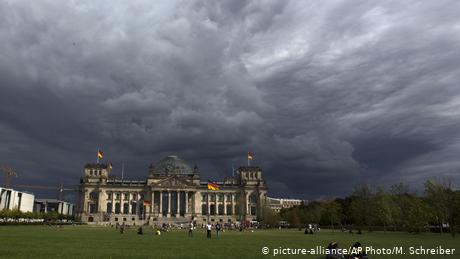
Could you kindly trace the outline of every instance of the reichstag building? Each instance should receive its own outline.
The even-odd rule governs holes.
[[[267,198],[267,188],[262,176],[261,168],[253,166],[239,167],[233,177],[227,177],[223,181],[215,182],[218,186],[218,190],[208,190],[208,181],[202,181],[199,170],[196,166],[193,168],[183,160],[176,156],[170,155],[151,165],[148,169],[148,177],[144,180],[137,181],[116,179],[110,176],[110,167],[105,164],[87,164],[84,169],[84,174],[79,185],[79,197],[78,214],[84,222],[96,224],[109,224],[124,223],[130,225],[139,225],[143,224],[156,225],[163,223],[184,223],[193,220],[198,224],[209,222],[214,223],[230,223],[256,220],[258,214],[263,203]]]

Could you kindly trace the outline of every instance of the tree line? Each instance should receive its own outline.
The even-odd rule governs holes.
[[[74,216],[70,215],[64,215],[54,211],[50,212],[22,212],[17,209],[9,210],[3,209],[5,210],[0,210],[0,222],[31,222],[39,220],[43,220],[45,222],[54,222],[60,220],[60,221],[65,220],[71,221],[75,220]]]
[[[323,227],[335,229],[339,228],[348,231],[357,230],[407,231],[413,233],[428,231],[448,232],[455,236],[460,230],[460,191],[453,190],[450,181],[427,181],[424,185],[424,190],[422,194],[411,191],[407,185],[401,183],[393,186],[386,190],[382,187],[373,188],[368,185],[361,185],[356,187],[351,195],[344,198],[316,201],[306,204],[282,210],[279,214],[270,213],[264,208],[260,218],[261,221],[272,226],[276,226],[280,220],[287,221],[291,227],[303,227],[307,224],[318,224]]]

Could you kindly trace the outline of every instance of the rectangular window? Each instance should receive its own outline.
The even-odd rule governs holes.
[[[136,202],[133,202],[131,205],[132,209],[131,207],[132,213],[132,214],[136,214]]]
[[[216,215],[216,206],[213,204],[211,204],[210,207],[210,215]]]
[[[118,200],[120,200],[120,193],[116,193],[115,195],[115,199]]]
[[[121,210],[121,206],[120,203],[115,203],[115,214],[120,214]]]
[[[232,205],[230,204],[228,205],[227,206],[227,215],[232,215],[233,213],[232,209]]]
[[[219,202],[223,202],[224,196],[223,194],[219,194],[218,196],[218,200]]]
[[[208,214],[207,211],[207,205],[206,204],[202,204],[202,215],[207,215]]]
[[[251,206],[250,211],[251,209],[251,215],[254,215],[252,216],[256,215],[256,207],[255,206]]]
[[[224,215],[224,206],[225,205],[221,204],[219,205],[218,206],[218,214],[220,215]]]
[[[107,203],[106,213],[107,212],[108,213],[112,213],[112,203]]]
[[[112,194],[113,193],[109,192],[107,194],[109,200],[113,199],[112,198]]]
[[[216,200],[216,195],[215,194],[211,194],[210,196],[210,200],[211,202],[215,202]]]
[[[128,203],[124,203],[123,208],[123,213],[125,214],[129,214],[129,204]]]
[[[89,205],[89,213],[96,213],[97,211],[96,204],[92,204],[94,203],[90,204]]]

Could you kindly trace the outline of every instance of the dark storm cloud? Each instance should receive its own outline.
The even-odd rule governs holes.
[[[130,178],[143,178],[147,173],[147,166],[165,155],[174,153],[199,166],[204,178],[220,179],[231,174],[231,165],[245,164],[245,153],[250,150],[256,153],[255,164],[262,166],[272,195],[308,198],[348,194],[357,183],[388,184],[405,181],[415,185],[434,176],[449,176],[458,184],[460,179],[455,173],[460,164],[454,154],[459,152],[460,102],[459,69],[460,51],[460,4],[455,1],[381,1],[374,3],[363,1],[265,1],[139,1],[126,3],[84,1],[58,2],[4,1],[0,3],[0,160],[15,166],[22,174],[16,182],[77,185],[84,163],[93,161],[98,145],[102,147],[118,173],[123,160]]]

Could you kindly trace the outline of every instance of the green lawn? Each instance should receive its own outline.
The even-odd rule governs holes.
[[[0,226],[0,258],[212,258],[274,258],[272,248],[314,248],[318,245],[326,246],[330,241],[337,241],[341,247],[352,245],[356,240],[368,246],[391,248],[395,246],[402,246],[405,252],[409,253],[409,246],[415,246],[434,247],[440,245],[445,248],[455,248],[457,252],[453,255],[422,256],[418,255],[374,255],[369,258],[460,258],[460,238],[453,239],[449,234],[426,234],[388,233],[379,232],[366,233],[362,235],[325,231],[311,235],[304,235],[302,231],[288,230],[264,230],[252,232],[248,231],[241,232],[235,231],[226,231],[219,240],[215,239],[215,231],[211,240],[206,239],[204,231],[196,230],[193,238],[188,238],[185,231],[174,231],[157,236],[153,235],[153,231],[146,228],[145,234],[141,236],[136,234],[136,229],[128,229],[123,235],[111,227],[67,226],[60,228],[45,226]],[[325,256],[299,255],[292,255],[288,256],[275,256],[286,258],[325,258]],[[263,255],[260,250],[264,247],[270,248],[270,255]]]

